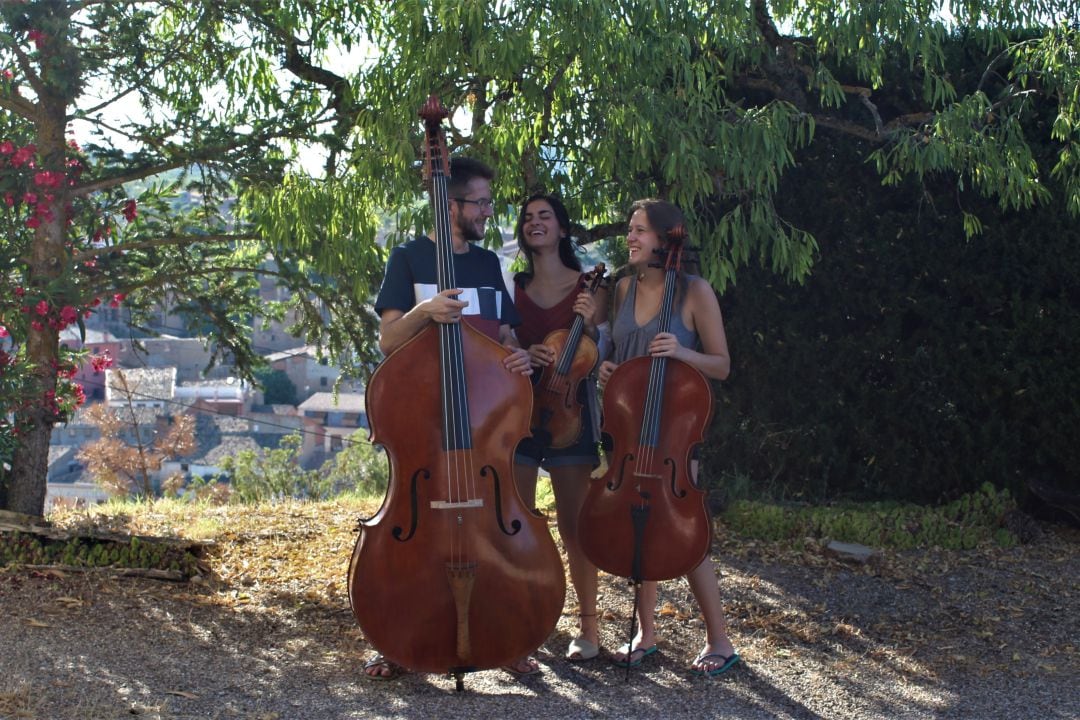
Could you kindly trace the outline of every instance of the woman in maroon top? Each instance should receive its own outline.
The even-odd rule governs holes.
[[[542,343],[550,331],[569,328],[576,313],[582,316],[587,334],[596,341],[599,335],[598,327],[606,321],[606,291],[600,290],[594,295],[582,289],[582,268],[572,245],[569,214],[557,196],[532,195],[523,203],[516,226],[516,236],[527,267],[515,276],[513,285],[514,303],[523,323],[515,329],[519,342],[529,353],[537,376],[557,359],[555,349]],[[592,659],[599,654],[598,622],[596,610],[597,570],[581,552],[577,538],[577,520],[588,488],[591,471],[598,464],[597,439],[591,409],[596,401],[594,383],[582,383],[582,437],[571,446],[559,449],[548,447],[542,437],[527,438],[520,443],[515,454],[515,479],[523,501],[530,507],[534,506],[538,467],[543,467],[550,475],[555,498],[558,529],[567,553],[570,575],[579,603],[580,633],[570,644],[566,654],[568,660],[578,662]]]

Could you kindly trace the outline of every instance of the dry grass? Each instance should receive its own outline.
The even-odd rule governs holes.
[[[1080,601],[1074,582],[1080,571],[1080,531],[1051,526],[1036,544],[1007,549],[985,547],[970,551],[887,552],[876,565],[848,565],[824,554],[816,544],[793,545],[730,537],[719,526],[714,551],[734,643],[749,666],[773,679],[755,690],[765,695],[772,682],[789,682],[792,689],[817,672],[844,691],[847,676],[886,678],[884,686],[926,690],[927,684],[961,688],[971,681],[989,684],[998,672],[1029,688],[1072,686],[1080,677]],[[168,501],[138,504],[110,504],[82,511],[62,510],[49,519],[59,527],[197,540],[205,544],[207,575],[188,586],[146,580],[110,582],[107,577],[57,579],[51,600],[37,608],[14,608],[9,620],[25,627],[29,619],[42,619],[54,632],[66,623],[108,621],[101,608],[141,607],[149,624],[159,601],[216,617],[214,623],[241,622],[242,631],[229,624],[229,633],[253,632],[262,626],[251,618],[272,618],[279,626],[303,629],[288,639],[273,639],[265,651],[284,659],[315,651],[303,645],[318,637],[318,662],[355,665],[372,651],[349,616],[346,581],[358,520],[377,511],[377,499],[343,498],[319,503],[289,501],[245,506],[207,506]],[[704,629],[686,581],[661,583],[657,625],[663,667],[681,673],[700,647]],[[77,687],[58,688],[31,676],[32,686],[0,683],[0,719],[33,720],[56,717],[39,703],[79,708],[66,716],[84,719],[116,717],[116,705],[96,707],[94,698],[79,698]],[[611,651],[626,641],[632,593],[623,579],[601,575],[602,645]],[[575,632],[575,601],[571,589],[555,634],[540,651],[545,662],[556,663]],[[137,707],[139,717],[180,718],[169,707],[188,700],[167,695],[161,703]],[[20,585],[19,570],[0,570],[0,597],[4,582]],[[63,602],[73,596],[86,602],[76,606]]]

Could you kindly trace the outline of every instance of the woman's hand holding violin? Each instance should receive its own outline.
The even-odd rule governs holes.
[[[592,338],[596,333],[596,324],[594,320],[597,308],[595,297],[591,292],[583,291],[576,297],[572,310],[583,318],[585,326],[585,330]]]
[[[554,362],[556,358],[556,353],[554,349],[547,345],[541,344],[534,344],[528,348],[528,352],[532,366],[539,368],[548,366]]]

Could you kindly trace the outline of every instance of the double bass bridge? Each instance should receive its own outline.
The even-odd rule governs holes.
[[[448,510],[474,508],[482,508],[484,504],[483,498],[476,498],[462,501],[451,501],[435,500],[431,501],[430,505],[432,509],[441,510]]]

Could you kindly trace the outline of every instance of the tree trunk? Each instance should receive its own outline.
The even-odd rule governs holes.
[[[16,412],[15,425],[20,441],[14,453],[10,476],[0,494],[0,508],[38,517],[44,514],[50,439],[53,426],[57,421],[56,399],[59,350],[59,330],[45,322],[28,330],[26,348],[37,383],[35,398],[30,398],[28,406]],[[56,279],[62,274],[69,259],[65,249],[67,209],[70,189],[64,184],[51,193],[42,193],[47,212],[39,226],[34,229],[34,238],[30,251],[27,285],[35,295],[41,290],[53,306],[58,300],[52,288]],[[53,83],[47,72],[43,71],[44,82],[39,90],[38,115],[35,122],[40,169],[65,173],[65,160],[68,98]],[[68,78],[69,82],[61,87],[77,87],[77,78]]]
[[[45,502],[49,447],[53,423],[52,413],[44,408],[37,407],[16,414],[16,425],[20,430],[21,443],[15,450],[12,466],[6,485],[0,492],[0,508],[27,515],[38,517],[43,515]]]

